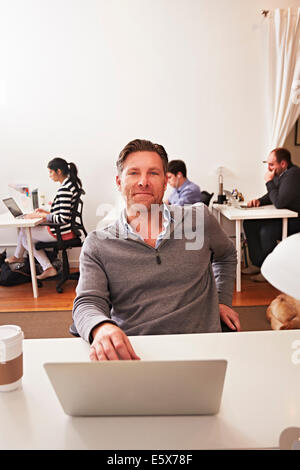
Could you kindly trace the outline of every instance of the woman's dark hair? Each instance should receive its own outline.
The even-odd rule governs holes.
[[[82,183],[78,176],[77,166],[73,163],[67,163],[67,161],[59,157],[55,157],[57,158],[54,158],[49,162],[47,168],[57,172],[58,169],[60,169],[63,175],[67,177],[68,175],[74,186],[78,189],[82,189]]]

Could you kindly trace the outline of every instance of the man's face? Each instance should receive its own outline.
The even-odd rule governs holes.
[[[177,187],[178,180],[176,175],[170,172],[167,172],[167,180],[169,185],[174,188]]]
[[[268,157],[267,161],[268,165],[268,170],[271,172],[275,171],[275,175],[279,176],[286,168],[287,167],[287,163],[285,161],[281,161],[281,163],[278,163],[274,152],[271,152]]]
[[[167,184],[167,177],[164,172],[162,160],[160,156],[156,152],[146,151],[140,151],[129,154],[124,163],[123,170],[121,174],[116,177],[116,183],[126,202],[128,211],[133,204],[143,204],[147,210],[150,210],[152,204],[161,204]]]

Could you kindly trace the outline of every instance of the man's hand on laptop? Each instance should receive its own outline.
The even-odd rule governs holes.
[[[236,312],[228,306],[224,304],[219,304],[219,308],[220,316],[221,320],[231,329],[235,331],[241,331],[240,322],[238,313]]]
[[[247,203],[247,207],[258,207],[260,206],[260,202],[259,199],[254,199],[252,200]]]
[[[90,350],[90,358],[92,361],[103,360],[138,360],[140,359],[136,354],[126,334],[117,326],[109,322],[105,322],[94,328],[92,332],[93,341]]]

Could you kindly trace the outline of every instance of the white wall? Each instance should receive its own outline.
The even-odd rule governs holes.
[[[7,182],[26,182],[32,187],[38,186],[50,200],[57,188],[48,178],[47,161],[57,154],[76,163],[86,191],[85,204],[85,222],[89,231],[97,225],[96,208],[101,203],[114,203],[119,199],[115,186],[115,162],[120,149],[132,138],[148,138],[165,146],[170,158],[181,158],[186,161],[190,178],[204,189],[217,192],[215,168],[225,166],[225,186],[230,189],[236,187],[248,197],[260,196],[264,190],[262,161],[268,152],[265,95],[264,19],[259,10],[279,7],[300,6],[298,1],[248,0],[0,0],[1,11],[0,22],[0,153],[1,157],[0,196],[7,194]],[[1,243],[8,243],[15,235],[8,231],[0,230]]]

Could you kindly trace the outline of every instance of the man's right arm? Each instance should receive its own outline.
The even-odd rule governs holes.
[[[248,202],[247,206],[250,207],[257,207],[272,204],[271,200],[270,199],[268,194],[265,194],[265,195],[257,199],[254,199]]]
[[[90,350],[90,359],[95,361],[100,360],[138,360],[140,359],[136,354],[126,334],[117,326],[115,324],[104,322],[93,329],[91,334],[93,338]]]
[[[94,327],[104,322],[113,322],[110,317],[110,298],[106,273],[102,263],[98,254],[98,246],[99,241],[95,233],[90,233],[86,239],[83,245],[80,256],[80,275],[78,284],[76,290],[76,296],[73,308],[73,320],[79,335],[88,342],[92,341],[91,333]]]
[[[110,295],[108,287],[108,281],[104,267],[98,254],[99,246],[99,241],[95,233],[90,233],[86,239],[82,248],[80,259],[80,277],[76,291],[77,295],[74,302],[73,311],[73,318],[76,329],[81,337],[91,344],[90,357],[93,360],[122,359],[139,359],[134,352],[127,336],[116,324],[110,317]]]
[[[272,204],[272,203],[268,194],[268,193],[264,195],[258,199],[260,203],[259,205],[262,206]]]

